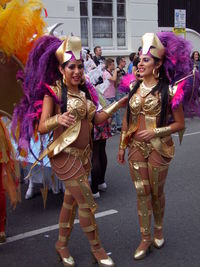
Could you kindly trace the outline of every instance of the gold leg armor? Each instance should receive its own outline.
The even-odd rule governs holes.
[[[76,213],[77,204],[75,200],[68,189],[66,189],[63,204],[60,215],[59,222],[59,235],[58,240],[56,244],[56,250],[61,261],[63,262],[64,266],[72,267],[76,265],[72,256],[70,256],[67,246],[69,239],[73,226]]]
[[[151,218],[152,210],[151,204],[150,187],[149,180],[144,178],[149,178],[147,177],[143,178],[141,172],[139,171],[143,168],[147,169],[147,167],[148,167],[146,162],[138,162],[130,160],[129,162],[131,171],[133,178],[137,194],[138,204],[138,211],[140,226],[140,230],[142,235],[150,235]]]
[[[148,166],[146,162],[139,162],[129,160],[130,167],[131,173],[132,174],[137,194],[138,204],[138,212],[140,227],[140,231],[142,236],[142,240],[139,246],[134,253],[134,258],[135,260],[139,260],[144,258],[148,252],[150,252],[152,244],[151,237],[151,218],[152,210],[150,190],[150,186],[148,178],[148,174],[147,170]],[[144,169],[146,170],[144,173]]]
[[[156,167],[151,165],[152,164],[148,164],[150,176],[150,181],[152,193],[152,201],[154,220],[154,245],[158,248],[159,248],[164,245],[164,241],[162,229],[163,227],[163,219],[164,215],[165,203],[164,186],[168,170],[168,165]]]
[[[59,235],[59,241],[60,241],[67,244],[72,230],[73,228],[75,216],[76,214],[77,204],[75,200],[74,199],[73,204],[68,204],[67,202],[67,198],[71,196],[71,194],[67,188],[65,191],[65,195],[62,210],[63,208],[63,214],[61,214],[59,224],[59,230],[60,228]],[[62,218],[65,217],[67,218]]]

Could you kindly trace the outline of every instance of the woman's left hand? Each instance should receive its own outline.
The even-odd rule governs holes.
[[[147,142],[151,140],[151,139],[155,137],[155,132],[151,129],[147,129],[149,130],[143,130],[137,133],[137,137],[141,139],[143,141]]]
[[[118,101],[119,108],[125,108],[127,106],[128,96],[127,94],[126,96],[125,96]]]

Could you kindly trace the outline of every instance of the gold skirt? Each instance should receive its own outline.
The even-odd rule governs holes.
[[[57,155],[54,156],[50,158],[51,165],[53,170],[60,180],[66,180],[72,178],[76,178],[89,172],[91,168],[91,159],[90,161],[91,156],[91,152],[90,145],[88,145],[85,149],[81,149],[74,147],[68,147]]]

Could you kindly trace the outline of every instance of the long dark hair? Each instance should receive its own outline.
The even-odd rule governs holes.
[[[67,93],[68,89],[65,83],[64,84],[62,77],[61,79],[61,88],[62,92],[61,97],[61,112],[63,113],[67,111]],[[88,88],[87,88],[85,83],[83,81],[83,83],[78,85],[79,90],[83,91],[84,92],[87,99],[91,100],[91,98]],[[66,62],[61,65],[61,68],[64,69],[66,65],[67,65],[69,61]]]
[[[169,81],[165,73],[165,71],[163,65],[162,65],[159,70],[160,75],[159,76],[159,81],[157,85],[152,89],[151,94],[155,95],[156,92],[161,93],[161,110],[160,121],[159,125],[160,127],[165,125],[167,121],[167,112],[169,97],[169,91],[168,89],[169,85]],[[129,101],[131,98],[136,92],[140,85],[141,81],[137,81],[134,86],[132,90],[130,91],[128,100],[127,117],[127,124],[129,124],[130,112],[130,108]],[[155,64],[160,60],[154,57],[153,57]]]

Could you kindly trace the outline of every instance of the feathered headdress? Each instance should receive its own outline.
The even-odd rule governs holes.
[[[8,56],[15,55],[25,65],[29,53],[34,43],[38,38],[44,34],[45,24],[44,20],[41,15],[42,11],[45,8],[40,0],[13,0],[8,3],[4,9],[2,7],[0,10],[0,47]],[[1,4],[8,2],[8,1],[3,0],[3,3],[1,0]]]
[[[172,109],[176,109],[180,103],[182,103],[185,115],[186,117],[196,115],[200,116],[200,106],[198,92],[200,84],[200,77],[199,73],[193,66],[192,61],[190,57],[191,51],[191,43],[183,38],[174,34],[170,32],[161,32],[157,34],[157,35],[160,40],[165,48],[165,54],[163,63],[166,75],[170,82],[170,93],[172,93]]]

